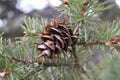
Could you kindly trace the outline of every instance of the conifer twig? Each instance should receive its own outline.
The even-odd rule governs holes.
[[[0,55],[0,57],[5,58],[11,59],[17,62],[22,62],[20,63],[29,64],[27,63],[32,64],[36,64],[36,63],[40,65],[42,65],[46,67],[55,67],[68,66],[81,65],[79,63],[75,61],[76,62],[63,63],[56,63],[58,64],[54,63],[41,63],[35,62],[31,60],[25,59],[24,60],[15,58],[16,57],[5,56],[1,55],[3,56]],[[76,55],[76,57],[77,57],[77,56]]]
[[[103,41],[94,41],[92,42],[82,42],[77,44],[80,45],[87,46],[94,45],[104,45],[106,43]]]

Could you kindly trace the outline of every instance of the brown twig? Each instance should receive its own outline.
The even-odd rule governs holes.
[[[14,61],[20,62],[26,64],[31,63],[29,64],[39,63],[37,64],[42,65],[46,67],[55,67],[68,66],[80,65],[80,64],[75,62],[65,63],[57,63],[57,64],[53,62],[54,63],[42,63],[34,62],[30,60],[24,59],[26,60],[21,60],[13,57],[10,59],[16,60]]]
[[[28,63],[33,64],[33,61],[29,59],[17,59],[17,58],[5,55],[5,56],[1,54],[0,55],[1,58],[6,58],[11,59],[17,62],[20,62],[26,64]]]
[[[20,62],[26,64],[30,63],[31,64],[35,63],[31,60],[29,59],[23,59],[23,60],[15,58],[15,57],[10,58],[13,59],[15,61]]]
[[[82,42],[77,44],[80,45],[87,46],[94,45],[104,45],[106,43],[103,41],[94,41],[92,42]]]
[[[58,67],[65,66],[69,66],[80,65],[78,63],[74,63],[70,62],[72,63],[56,63],[58,64],[54,63],[39,63],[41,66],[41,64],[46,67]]]
[[[44,63],[32,62],[34,61],[27,59],[25,59],[21,60],[23,59],[18,59],[14,57],[5,56],[1,56],[0,54],[0,57],[4,58],[8,58],[13,60],[17,62],[22,62],[20,63],[29,64],[27,63],[32,64],[39,63],[37,64],[42,65],[46,67],[54,67],[67,66],[79,65],[80,64],[75,62],[65,63],[57,63],[57,64],[53,62],[54,63]]]

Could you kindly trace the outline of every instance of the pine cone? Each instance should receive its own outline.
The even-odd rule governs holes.
[[[38,46],[38,50],[42,51],[41,52],[40,56],[39,54],[38,57],[39,59],[44,57],[46,56],[50,58],[52,58],[56,56],[57,56],[62,53],[66,53],[68,48],[68,46],[70,46],[72,44],[73,40],[74,37],[77,37],[73,35],[72,30],[65,26],[67,25],[68,25],[68,24],[65,19],[61,22],[58,22],[58,21],[54,19],[54,22],[52,24],[48,24],[45,28],[46,28],[46,31],[45,32],[41,32],[39,36],[40,38],[43,42],[44,43],[40,43]]]

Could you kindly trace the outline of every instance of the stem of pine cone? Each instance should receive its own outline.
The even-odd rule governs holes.
[[[72,47],[72,53],[75,59],[74,63],[75,61],[75,66],[79,68],[80,68],[83,73],[87,73],[86,72],[83,68],[83,66],[82,66],[78,57],[76,53],[76,48],[74,44]]]

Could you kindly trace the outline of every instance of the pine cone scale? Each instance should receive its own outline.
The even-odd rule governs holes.
[[[51,52],[48,48],[47,50],[42,51],[41,55],[38,57],[42,56],[46,56],[46,54],[49,58],[51,56]]]
[[[65,41],[68,46],[70,46],[72,43],[72,39],[69,37],[63,39],[65,40]]]
[[[48,35],[44,35],[39,37],[44,41],[49,40],[53,40],[53,37]]]
[[[61,35],[62,34],[61,31],[57,30],[59,29],[54,28],[50,28],[49,32],[53,34],[57,34]]]
[[[64,42],[62,38],[58,35],[54,35],[57,40],[58,40],[61,45],[62,49],[64,46]]]
[[[54,51],[55,50],[54,43],[53,41],[48,41],[44,43],[47,47]]]
[[[59,42],[56,40],[56,47],[55,45],[56,51],[54,52],[58,53],[62,53],[62,49]]]
[[[39,44],[41,45],[38,45],[38,49],[39,49],[43,50],[49,48],[45,45],[43,44]]]

